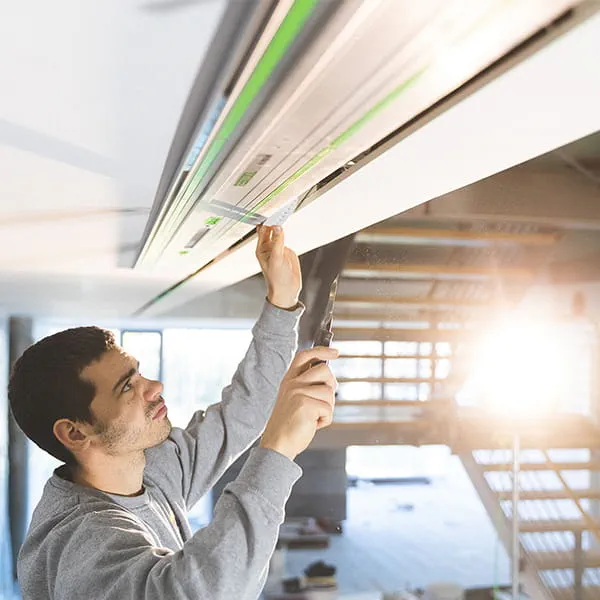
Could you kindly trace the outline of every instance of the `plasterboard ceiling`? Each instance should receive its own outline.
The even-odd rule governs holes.
[[[223,12],[227,0],[61,0],[22,0],[0,4],[0,15],[0,90],[0,306],[36,311],[52,310],[65,294],[75,302],[88,301],[76,290],[102,288],[117,293],[124,290],[123,281],[135,282],[124,289],[141,287],[143,297],[162,288],[165,277],[141,278],[123,267],[131,265],[150,210],[169,146],[191,86]],[[46,305],[34,296],[43,294]]]
[[[593,70],[590,57],[600,53],[600,13],[587,20],[465,98],[423,126],[291,217],[286,226],[288,240],[295,250],[305,252],[403,212],[418,205],[535,158],[600,130],[600,112],[596,109],[600,98],[600,79]],[[208,290],[223,287],[256,272],[252,245],[248,244],[223,260],[212,265],[198,275],[194,286],[204,285]],[[149,314],[175,315],[181,305],[194,302],[197,287],[185,285],[150,308]]]
[[[0,52],[12,58],[0,66],[0,223],[0,310],[60,314],[127,315],[172,282],[168,275],[148,277],[121,267],[132,257],[147,217],[175,127],[194,77],[226,1],[72,0],[52,5],[42,0],[27,0],[0,8]],[[311,205],[293,217],[288,228],[292,245],[303,252],[436,196],[590,133],[600,127],[597,115],[598,82],[578,59],[596,54],[600,23],[596,17],[568,35],[437,119],[331,191],[326,202]],[[257,271],[250,246],[205,273],[175,299],[176,306],[196,295],[230,284]],[[571,52],[572,61],[556,50],[562,47]],[[560,127],[548,127],[561,115]],[[401,182],[398,178],[398,165],[403,165]],[[376,191],[378,202],[367,202]],[[168,302],[158,312],[169,310]]]

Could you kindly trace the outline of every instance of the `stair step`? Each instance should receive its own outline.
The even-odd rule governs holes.
[[[554,600],[577,600],[573,588],[558,588],[552,587],[550,590]],[[581,600],[598,600],[600,597],[600,586],[583,586],[581,596],[580,595]]]
[[[563,520],[553,519],[551,520],[522,520],[519,526],[521,532],[526,533],[549,532],[580,532],[591,529],[583,519],[571,520]]]
[[[532,552],[528,553],[528,557],[531,563],[539,570],[573,569],[575,565],[575,556],[573,551],[557,551],[555,552]],[[587,550],[583,552],[582,561],[583,568],[600,568],[600,550]]]
[[[518,421],[506,418],[492,417],[476,410],[470,414],[461,409],[458,425],[459,429],[453,449],[457,452],[502,448],[507,449],[511,448],[515,430],[521,435],[521,449],[556,449],[560,448],[579,449],[594,449],[600,447],[600,430],[589,418],[578,415],[569,415],[565,414]],[[485,465],[479,463],[480,468],[484,469]]]
[[[520,500],[567,500],[572,499],[571,493],[565,489],[558,489],[554,490],[522,490],[520,493]],[[572,492],[577,499],[600,499],[600,489],[593,490],[591,489],[573,489]],[[512,499],[512,490],[495,491],[500,501],[507,501]]]
[[[545,463],[523,463],[519,466],[521,471],[561,471],[584,470],[600,471],[600,461],[590,461],[586,462],[567,462]],[[512,463],[498,463],[488,464],[480,463],[481,467],[488,472],[503,472],[512,470]]]

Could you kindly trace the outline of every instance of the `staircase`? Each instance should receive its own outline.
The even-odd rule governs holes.
[[[600,431],[586,410],[520,422],[493,418],[480,406],[462,404],[459,392],[465,380],[465,352],[483,324],[493,319],[498,309],[518,303],[558,238],[555,232],[512,229],[508,231],[448,228],[447,223],[425,229],[404,219],[399,225],[374,228],[358,234],[354,251],[341,276],[334,321],[335,341],[342,354],[334,366],[339,385],[334,424],[316,437],[316,447],[331,447],[345,444],[447,444],[459,455],[508,553],[512,547],[512,457],[510,449],[514,430],[518,430],[522,449],[519,510],[522,582],[527,593],[536,600],[585,600],[600,597]]]
[[[594,480],[600,469],[600,462],[591,458],[596,453],[584,447],[565,450],[525,450],[521,457],[525,462],[521,465],[519,514],[520,522],[520,542],[524,557],[522,571],[527,589],[535,589],[534,598],[584,600],[600,597],[600,521],[598,517],[598,504],[600,489]],[[477,490],[506,547],[510,548],[510,530],[512,515],[512,497],[511,452],[504,450],[482,450],[461,455],[463,463]]]

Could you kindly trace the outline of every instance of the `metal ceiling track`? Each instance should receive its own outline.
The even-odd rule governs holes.
[[[249,234],[257,224],[272,218],[287,206],[293,212],[295,199],[448,95],[579,3],[573,0],[430,0],[418,3],[407,0],[283,0],[279,2],[249,2],[247,20],[253,28],[239,37],[235,52],[230,52],[222,68],[235,78],[222,78],[203,110],[194,128],[187,132],[188,148],[170,179],[168,190],[158,201],[135,268],[168,272],[179,278],[194,273]],[[177,138],[187,133],[178,130]]]

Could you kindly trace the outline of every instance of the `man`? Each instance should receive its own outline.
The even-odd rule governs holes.
[[[15,365],[8,390],[14,416],[27,435],[41,447],[66,463],[47,482],[19,556],[18,572],[24,600],[63,600],[82,599],[113,600],[144,599],[255,600],[261,591],[291,488],[302,472],[292,460],[309,445],[316,430],[331,423],[336,382],[325,361],[337,357],[337,351],[322,347],[298,353],[290,364],[297,342],[296,326],[303,307],[297,303],[302,281],[297,256],[285,247],[281,228],[260,228],[257,254],[267,285],[267,302],[253,330],[253,340],[220,403],[194,415],[185,430],[170,427],[161,383],[143,378],[136,360],[117,346],[110,332],[91,327],[68,330],[49,337],[29,348]],[[236,481],[228,485],[215,507],[212,523],[192,536],[185,512],[209,490],[231,463],[263,433],[259,447],[254,448]]]

